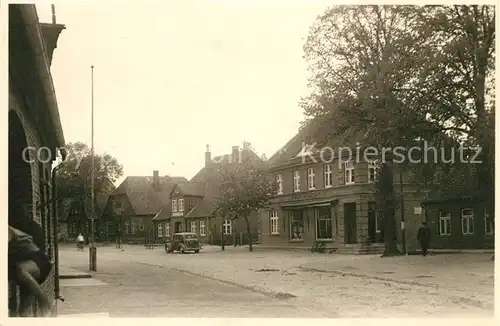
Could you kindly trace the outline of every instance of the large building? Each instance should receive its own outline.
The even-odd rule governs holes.
[[[268,208],[261,210],[261,237],[263,246],[311,248],[317,242],[324,242],[326,248],[342,253],[367,253],[382,252],[384,248],[382,213],[376,206],[374,195],[374,183],[377,171],[377,162],[365,160],[364,156],[356,157],[355,144],[363,136],[350,131],[321,146],[310,146],[314,143],[308,136],[308,128],[304,128],[278,152],[269,159],[270,172],[277,181],[280,189]],[[405,172],[401,181],[397,173],[395,177],[395,183],[403,187],[404,199],[405,250],[409,251],[418,249],[416,235],[420,223],[424,218],[421,207],[421,199],[411,181],[411,176]],[[398,223],[398,243],[402,245],[401,229],[402,223]],[[353,154],[350,158],[347,151],[340,148],[351,148]],[[396,211],[397,220],[401,219],[401,208]]]
[[[9,222],[14,224],[24,217],[19,214],[19,207],[29,208],[32,212],[35,220],[42,225],[45,232],[47,254],[53,263],[53,267],[47,279],[42,286],[51,300],[55,301],[57,310],[57,286],[58,272],[56,228],[54,190],[52,165],[57,153],[65,144],[50,68],[53,54],[60,32],[64,29],[64,25],[56,24],[53,16],[53,24],[40,24],[35,5],[27,4],[9,4],[9,105],[8,119],[9,137],[8,141],[9,155],[8,171],[9,181]],[[19,293],[17,285],[12,283],[9,286],[9,313],[15,317],[18,305]],[[36,316],[36,306],[32,305],[31,314]],[[63,160],[66,154],[62,151]]]

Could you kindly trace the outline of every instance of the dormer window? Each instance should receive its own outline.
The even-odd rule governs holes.
[[[179,199],[178,202],[178,210],[179,212],[183,212],[184,210],[184,199]]]
[[[114,201],[113,204],[113,213],[117,215],[121,215],[122,211],[122,202],[120,201]]]
[[[176,213],[177,211],[177,200],[172,200],[172,212]]]

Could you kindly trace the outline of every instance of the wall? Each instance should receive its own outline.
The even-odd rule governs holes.
[[[247,229],[245,220],[242,217],[241,219],[233,220],[232,223],[232,234],[228,235],[224,235],[224,242],[227,244],[233,244],[236,239],[237,242],[241,232],[244,237]],[[210,227],[212,234],[213,242],[216,244],[221,244],[222,234],[221,235],[223,220],[221,217],[217,217],[210,220]],[[251,233],[252,233],[253,243],[257,243],[259,239],[260,235],[260,226],[259,215],[257,211],[249,217]],[[243,240],[247,243],[249,241],[246,239]]]
[[[9,111],[13,110],[19,118],[23,127],[25,132],[27,145],[37,149],[45,145],[39,132],[33,122],[31,115],[27,114],[27,108],[22,105],[23,101],[17,92],[15,86],[11,85],[9,92]],[[35,152],[29,151],[31,162],[31,173],[32,203],[39,204],[43,199],[47,201],[50,200],[51,194],[50,188],[44,199],[42,195],[41,178],[48,179],[50,183],[51,168],[50,163],[42,164],[38,161]],[[35,212],[34,219],[43,226],[45,233],[47,253],[54,264],[54,252],[55,242],[52,231],[55,222],[51,213],[51,207]],[[42,287],[51,301],[55,301],[54,282],[55,280],[53,270]]]

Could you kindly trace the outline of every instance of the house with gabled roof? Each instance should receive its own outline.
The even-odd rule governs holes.
[[[101,225],[105,238],[109,240],[115,240],[118,235],[124,242],[133,242],[144,243],[146,237],[154,235],[153,224],[153,219],[170,200],[169,197],[173,187],[177,184],[188,183],[187,179],[183,177],[159,176],[159,171],[153,171],[153,176],[128,176],[116,189],[109,197],[104,212]]]
[[[203,243],[220,244],[224,234],[224,242],[228,244],[241,241],[245,232],[245,226],[243,221],[230,221],[214,214],[215,208],[220,195],[220,180],[216,170],[222,165],[230,166],[248,158],[256,164],[262,164],[262,160],[256,153],[249,149],[242,149],[238,146],[233,146],[231,154],[222,155],[212,158],[209,146],[207,145],[204,167],[187,183],[175,185],[169,195],[170,201],[164,205],[154,219],[158,242],[166,241],[174,232],[195,232]],[[260,229],[258,225],[258,215],[253,216],[252,233],[257,234]]]

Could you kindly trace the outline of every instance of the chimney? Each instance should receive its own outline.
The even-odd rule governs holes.
[[[211,154],[210,149],[208,144],[206,145],[205,160],[205,167],[209,167],[208,166],[211,162],[212,161],[211,156]]]
[[[235,163],[239,162],[239,155],[240,153],[239,146],[232,146],[232,153],[231,162]]]
[[[155,191],[159,191],[160,189],[159,171],[158,170],[154,170],[153,173],[153,187]]]
[[[56,24],[55,6],[54,4],[51,4],[52,18],[52,24]]]

